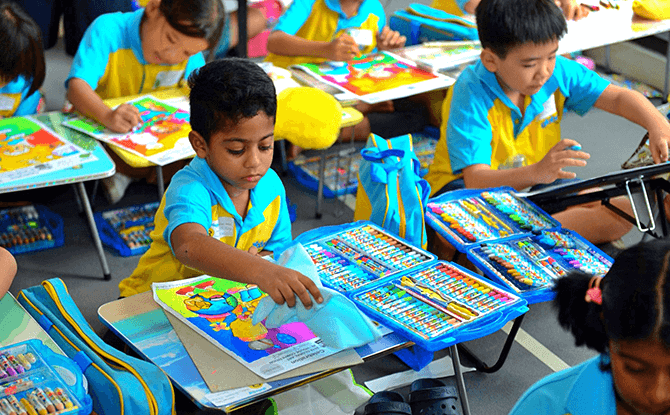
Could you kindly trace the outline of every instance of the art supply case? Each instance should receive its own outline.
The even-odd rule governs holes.
[[[512,187],[500,187],[491,189],[464,189],[448,192],[429,200],[426,209],[426,222],[458,250],[464,252],[470,247],[480,243],[495,240],[499,240],[540,230],[560,228],[560,223],[533,203],[516,195]]]
[[[466,253],[469,260],[489,277],[508,287],[531,304],[550,300],[554,298],[552,287],[555,280],[573,270],[579,270],[588,274],[602,276],[609,270],[614,260],[575,232],[565,229],[537,231],[530,234],[499,241],[486,242],[469,248]]]
[[[114,209],[95,213],[94,217],[101,241],[107,246],[117,251],[118,254],[124,257],[142,254],[148,250],[151,243],[150,233],[154,228],[154,218],[160,202],[152,202],[118,209]]]
[[[56,247],[62,246],[64,242],[64,224],[61,216],[40,205],[30,205],[0,210],[0,245],[14,255],[39,251]]]
[[[433,351],[445,348],[457,343],[481,337],[500,329],[507,322],[528,311],[527,302],[496,283],[478,276],[454,263],[437,261],[419,268],[414,268],[390,279],[386,279],[351,293],[350,298],[367,314],[373,319],[392,329],[426,350]]]
[[[43,344],[41,340],[33,339],[0,348],[0,361],[2,369],[0,373],[0,412],[21,414],[40,413],[57,413],[61,415],[89,415],[92,410],[92,400],[87,391],[87,382],[80,369],[74,361],[64,356],[57,354]],[[32,407],[32,412],[26,405]]]

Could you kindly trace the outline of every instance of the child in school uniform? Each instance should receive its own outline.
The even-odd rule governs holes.
[[[319,63],[325,61],[346,61],[363,54],[403,47],[406,40],[404,36],[386,26],[385,13],[379,0],[294,0],[290,7],[280,18],[269,37],[267,47],[269,53],[265,59],[277,66],[285,68],[291,65],[306,63]],[[352,129],[356,140],[366,140],[371,132],[387,138],[421,130],[428,121],[427,110],[406,99],[404,100],[387,101],[373,105],[361,103],[355,107],[364,114],[364,119],[354,127],[348,127],[342,130],[341,137],[349,139],[352,135]]]
[[[575,173],[563,171],[567,166],[584,166],[589,156],[576,141],[561,138],[560,122],[566,109],[584,115],[592,106],[623,117],[649,130],[652,151],[656,162],[667,161],[670,126],[664,116],[640,93],[612,85],[580,64],[556,55],[559,40],[566,30],[566,20],[551,0],[482,0],[476,11],[479,36],[483,48],[480,61],[466,69],[448,93],[443,103],[441,133],[436,149],[435,158],[425,178],[430,183],[433,196],[459,188],[480,188],[510,186],[518,190],[576,177]],[[628,222],[599,203],[575,206],[552,215],[565,227],[576,231],[594,244],[603,244],[617,240],[632,228]],[[627,212],[632,211],[626,198],[611,199],[612,204]]]
[[[0,247],[0,299],[7,293],[12,283],[17,271],[17,265],[15,259],[11,253],[4,248]]]
[[[43,105],[39,89],[42,85],[45,77],[46,69],[40,29],[30,16],[18,5],[11,1],[1,1],[0,6],[0,41],[4,46],[0,59],[0,117],[23,116],[37,113]]]
[[[509,415],[561,415],[565,414],[580,415],[665,414],[670,413],[670,274],[670,245],[667,241],[656,240],[626,249],[620,253],[612,267],[604,278],[576,272],[558,280],[554,288],[556,295],[554,302],[560,324],[574,335],[576,346],[583,345],[598,352],[597,356],[571,368],[549,375],[528,389],[512,409]]]
[[[102,100],[146,93],[162,89],[175,88],[183,85],[191,72],[205,64],[202,51],[216,47],[224,25],[224,11],[220,0],[150,0],[146,7],[131,13],[113,13],[102,15],[93,22],[86,32],[79,47],[66,82],[67,98],[76,110],[98,121],[114,132],[126,133],[142,121],[136,108],[128,104],[123,104],[112,110]],[[112,153],[117,173],[103,182],[109,201],[114,204],[121,199],[132,178],[149,178],[155,169],[133,169]],[[164,170],[167,179],[186,163],[178,162],[171,165],[172,169]]]

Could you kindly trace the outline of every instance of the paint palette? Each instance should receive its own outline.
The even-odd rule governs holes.
[[[459,342],[481,337],[484,327],[492,332],[498,329],[508,321],[527,311],[526,301],[496,284],[484,279],[457,265],[449,262],[438,261],[418,269],[410,271],[390,281],[386,281],[353,293],[352,300],[374,319],[402,334],[410,340],[430,351],[435,351]]]
[[[551,288],[555,280],[574,270],[578,270],[593,275],[604,275],[613,264],[614,260],[577,234],[569,230],[537,231],[530,235],[498,242],[483,243],[469,250],[467,256],[477,267],[496,280],[504,283],[531,303],[550,300],[554,297]]]
[[[483,191],[467,189],[452,191],[429,200],[426,212],[426,222],[448,240],[460,251],[464,252],[467,248],[473,244],[500,239],[540,230],[560,227],[559,223],[538,207],[524,198],[516,196],[513,189],[508,187],[502,187]]]
[[[42,206],[35,205],[18,207],[0,210],[0,245],[14,255],[38,251],[55,247],[62,246],[64,242],[64,230],[63,219],[55,213]]]
[[[387,232],[368,221],[359,221],[348,225],[320,228],[301,234],[295,241],[301,242],[316,265],[319,276],[324,285],[342,292],[350,292],[378,279],[388,277],[435,260],[435,255],[413,246],[402,239]]]
[[[142,254],[148,250],[152,241],[150,234],[154,229],[154,218],[160,203],[158,201],[119,209],[115,209],[96,213],[94,216],[101,240],[105,245],[116,250],[122,257]]]

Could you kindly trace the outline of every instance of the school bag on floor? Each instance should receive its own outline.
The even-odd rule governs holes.
[[[412,139],[410,134],[388,139],[371,134],[367,141],[366,146],[361,152],[362,158],[358,174],[358,186],[354,216],[354,220],[370,220],[388,231],[405,239],[416,246],[426,249],[427,241],[425,222],[425,208],[430,192],[430,185],[420,175],[421,164],[413,150]]]
[[[389,25],[391,29],[397,31],[407,38],[406,45],[408,46],[433,41],[477,40],[478,36],[476,24],[469,20],[423,4],[413,3],[407,9],[395,11],[389,20]]]
[[[158,367],[152,363],[129,356],[106,344],[93,330],[85,319],[69,294],[65,285],[61,279],[55,278],[44,281],[40,285],[21,290],[17,299],[67,355],[79,365],[88,380],[89,393],[93,400],[93,410],[99,415],[174,415],[174,391],[167,375]]]

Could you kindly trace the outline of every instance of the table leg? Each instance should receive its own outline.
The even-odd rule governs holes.
[[[524,313],[515,319],[497,362],[493,366],[489,366],[471,352],[463,345],[459,345],[462,351],[468,355],[468,356],[473,362],[477,370],[484,373],[493,373],[499,370],[505,362],[518,331],[525,315]]]
[[[238,43],[237,48],[238,56],[242,58],[246,58],[248,54],[247,49],[247,44],[248,40],[247,35],[247,0],[237,0],[238,6],[237,14],[238,24]]]
[[[460,360],[457,345],[453,345],[449,347],[451,355],[457,385],[459,393],[461,399],[461,403],[464,415],[470,415],[470,411],[468,398],[463,376],[461,368]]]
[[[163,175],[162,166],[158,165],[157,167],[156,165],[157,181],[159,200],[162,200],[163,195],[165,190],[164,179]]]
[[[315,218],[320,219],[322,216],[323,189],[325,178],[326,157],[324,153],[319,160],[319,175],[318,186],[317,201]]]
[[[668,102],[668,96],[670,93],[670,36],[668,42],[666,49],[666,64],[665,69],[663,97],[663,102]]]
[[[76,185],[89,225],[94,243],[97,250],[103,271],[104,280],[111,280],[111,274],[102,245],[94,219],[92,211],[83,181],[75,184]]]

